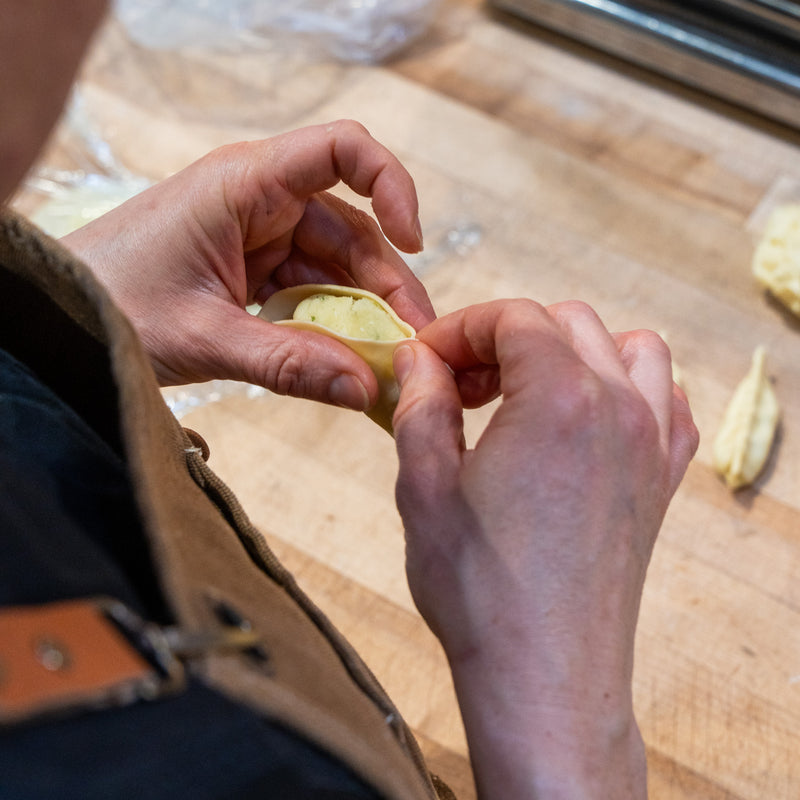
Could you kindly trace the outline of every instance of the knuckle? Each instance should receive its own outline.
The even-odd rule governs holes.
[[[362,123],[350,118],[340,118],[326,125],[326,131],[335,138],[344,137],[350,137],[355,138],[369,136],[368,130]]]
[[[448,401],[439,392],[426,394],[417,394],[412,397],[402,396],[395,413],[394,422],[399,446],[407,440],[414,441],[418,431],[428,431],[449,432],[460,431],[462,421],[461,408]],[[425,453],[435,459],[439,456],[434,449]]]
[[[591,319],[599,319],[596,310],[586,302],[578,299],[569,299],[555,304],[549,308],[551,315],[557,320],[566,321],[572,319],[582,318]]]
[[[228,171],[240,165],[249,163],[248,152],[251,145],[246,142],[234,142],[217,146],[198,159],[197,163],[203,165],[212,174],[224,174]]]
[[[303,362],[299,354],[286,344],[274,349],[266,361],[265,369],[264,384],[277,394],[296,396],[304,396],[302,388]]]
[[[585,301],[577,299],[570,299],[558,303],[556,307],[562,312],[578,316],[596,316],[596,313],[592,307]]]
[[[554,407],[551,411],[561,427],[570,428],[591,427],[607,423],[611,410],[610,393],[593,371],[583,365],[578,365],[575,372],[566,377],[563,385],[553,392]]]
[[[654,412],[648,404],[637,392],[631,391],[622,393],[607,384],[589,368],[578,366],[552,393],[552,405],[550,409],[553,423],[560,432],[591,431],[610,431],[627,446],[646,449],[658,446],[659,428]]]
[[[344,245],[370,247],[374,245],[380,235],[380,229],[376,221],[366,212],[348,203],[343,203],[340,208],[343,219],[347,224],[353,241],[345,240]]]
[[[670,348],[661,336],[654,331],[646,329],[642,329],[631,332],[630,337],[631,341],[638,349],[647,351],[656,356],[663,357],[670,357]]]
[[[513,298],[515,299],[494,301],[496,304],[500,304],[500,310],[497,316],[497,335],[499,339],[508,334],[515,335],[521,331],[526,330],[532,321],[540,317],[544,313],[544,307],[536,301],[529,298]],[[492,302],[485,306],[486,313],[492,313]]]
[[[505,305],[503,313],[509,315],[538,315],[542,313],[544,309],[542,304],[530,298],[521,297],[509,300]]]

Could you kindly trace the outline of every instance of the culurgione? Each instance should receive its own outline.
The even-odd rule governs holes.
[[[777,399],[766,372],[765,366],[766,350],[759,346],[754,353],[750,370],[737,387],[727,407],[719,430],[713,444],[712,460],[714,468],[733,491],[751,485],[761,472],[769,457],[780,416],[780,411]]]
[[[416,330],[399,317],[389,304],[377,295],[359,288],[324,284],[305,284],[281,290],[270,297],[259,312],[259,316],[273,323],[316,332],[332,337],[349,347],[368,363],[376,378],[379,389],[378,402],[365,413],[391,434],[392,417],[399,398],[399,387],[393,370],[393,354],[399,342],[415,338]]]
[[[763,236],[753,255],[752,268],[756,279],[777,299],[796,315],[800,315],[800,204],[778,206],[769,217]]]

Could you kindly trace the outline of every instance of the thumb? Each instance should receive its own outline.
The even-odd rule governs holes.
[[[294,329],[262,320],[241,309],[225,308],[223,315],[209,314],[205,325],[196,315],[191,335],[173,337],[175,344],[164,360],[173,366],[175,380],[161,381],[167,383],[219,379],[237,380],[261,386],[275,393],[308,399],[363,411],[370,407],[377,399],[378,389],[375,377],[367,363],[342,343],[321,334]]]
[[[234,351],[235,337],[231,337],[231,363],[237,363],[244,373],[251,375],[251,381],[259,384],[274,392],[318,401],[365,412],[377,399],[377,382],[367,363],[349,348],[332,338],[318,333],[294,329],[251,317],[241,319],[242,335]]]
[[[424,512],[425,508],[441,504],[442,494],[456,479],[461,460],[463,435],[463,411],[460,396],[452,372],[433,350],[420,342],[416,341],[399,346],[395,352],[394,361],[395,374],[401,387],[400,397],[393,419],[393,428],[399,462],[397,497],[399,509],[404,518],[415,510]]]

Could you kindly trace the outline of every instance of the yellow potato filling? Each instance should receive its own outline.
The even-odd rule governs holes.
[[[315,294],[305,299],[298,304],[293,314],[293,319],[317,324],[348,337],[381,341],[393,341],[406,338],[406,334],[383,308],[369,298],[357,298],[324,294]]]

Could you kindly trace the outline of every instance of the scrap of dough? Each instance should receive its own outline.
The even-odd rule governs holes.
[[[776,208],[768,219],[764,234],[753,255],[752,270],[756,278],[766,289],[795,314],[800,316],[800,205],[784,205]]]
[[[379,304],[367,297],[355,298],[351,296],[335,296],[324,293],[319,293],[310,296],[299,303],[293,312],[293,319],[313,322],[349,337],[379,341],[395,341],[406,338],[406,334]]]
[[[769,455],[780,415],[777,399],[765,371],[765,349],[760,346],[755,350],[749,372],[737,387],[728,405],[719,431],[713,445],[713,466],[733,491],[752,484],[763,468]]]

